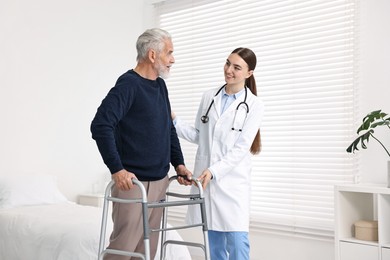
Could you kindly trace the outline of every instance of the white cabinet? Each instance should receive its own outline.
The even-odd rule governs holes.
[[[78,203],[82,205],[92,206],[99,207],[103,207],[104,199],[104,195],[102,194],[83,194],[78,196]]]
[[[339,246],[340,244],[340,259],[347,260],[375,260],[379,259],[379,255],[378,248],[376,245],[369,245],[356,243],[340,241]]]
[[[390,189],[382,185],[355,184],[357,185],[344,185],[335,187],[335,246],[336,260],[390,260]],[[354,223],[359,220],[378,220],[378,241],[371,241],[359,240],[355,238]]]

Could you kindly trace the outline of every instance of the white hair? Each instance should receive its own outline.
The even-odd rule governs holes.
[[[151,49],[155,49],[158,53],[162,51],[164,47],[164,41],[167,40],[171,40],[171,38],[170,34],[166,31],[162,29],[158,28],[153,28],[147,30],[142,34],[139,36],[136,44],[137,54],[137,61],[140,61],[146,58],[147,58],[148,52]]]

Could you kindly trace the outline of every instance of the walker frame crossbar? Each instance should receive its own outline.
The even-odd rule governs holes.
[[[150,260],[150,244],[149,237],[151,232],[161,232],[161,245],[160,260],[165,258],[167,244],[172,244],[195,247],[198,247],[202,249],[205,255],[205,260],[210,260],[210,257],[208,241],[208,232],[204,201],[203,190],[201,183],[197,180],[192,180],[192,184],[198,188],[198,193],[194,194],[182,194],[169,192],[169,187],[173,180],[177,180],[178,176],[177,175],[169,178],[169,184],[166,193],[166,197],[165,201],[159,202],[147,202],[147,194],[144,185],[138,179],[133,179],[133,184],[137,185],[141,192],[141,197],[134,199],[124,199],[113,197],[110,195],[115,182],[111,181],[107,186],[105,191],[102,218],[100,238],[99,245],[98,260],[102,260],[106,254],[113,254],[140,258],[144,260]],[[110,201],[120,203],[140,203],[142,206],[143,232],[144,236],[145,254],[115,249],[104,248],[106,233],[108,209]],[[167,228],[168,207],[191,205],[196,205],[197,203],[200,207],[202,222],[198,223],[181,226]],[[204,244],[191,242],[172,240],[166,240],[166,232],[172,230],[187,229],[202,226]],[[150,229],[148,219],[148,208],[159,208],[163,207],[163,212],[161,228],[157,229]],[[169,201],[170,196],[179,199],[175,201]]]

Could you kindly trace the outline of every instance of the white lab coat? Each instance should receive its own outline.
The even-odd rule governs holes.
[[[237,106],[240,102],[244,101],[245,93],[241,94],[221,116],[221,92],[216,96],[218,89],[212,89],[204,93],[197,114],[194,128],[178,118],[175,125],[179,137],[198,145],[193,174],[196,178],[208,167],[213,174],[213,178],[204,192],[208,227],[212,231],[236,231],[249,232],[249,216],[251,161],[250,147],[260,126],[263,114],[263,102],[248,89],[246,102],[249,107],[249,113],[245,116],[246,112],[245,105],[240,105],[234,122],[234,128],[242,128],[242,132],[231,129]],[[197,223],[201,222],[199,206],[189,206],[187,217],[187,223]],[[205,113],[214,98],[214,103],[209,112],[209,123],[202,123],[201,118]]]

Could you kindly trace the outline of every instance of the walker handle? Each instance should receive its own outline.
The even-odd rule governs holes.
[[[176,177],[175,175],[171,177],[174,177],[176,179],[179,177],[181,177],[185,179],[187,181],[191,181],[192,182],[196,180],[192,179],[188,179],[187,175],[176,174]]]
[[[173,180],[177,180],[178,177],[183,177],[185,180],[190,181],[198,188],[200,197],[203,198],[203,189],[202,184],[199,180],[192,178],[191,180],[185,175],[181,175],[178,174],[174,175],[170,177],[170,181]]]

